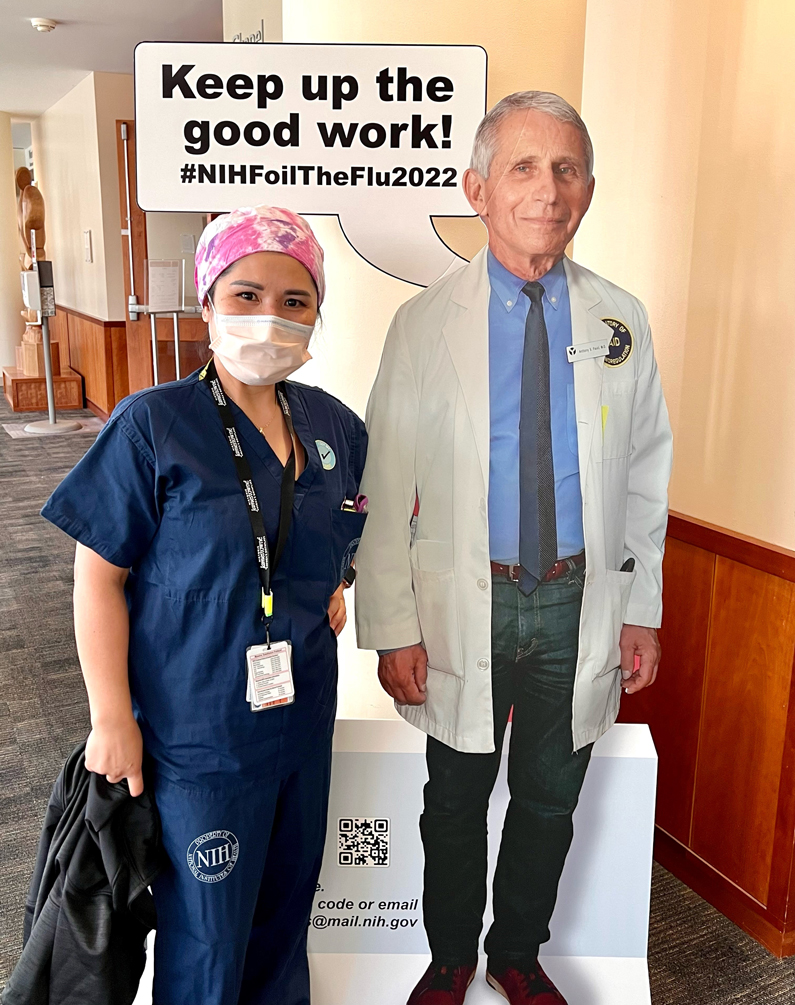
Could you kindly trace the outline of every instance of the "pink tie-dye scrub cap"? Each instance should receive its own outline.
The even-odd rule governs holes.
[[[253,207],[242,207],[215,219],[204,229],[197,246],[195,257],[195,282],[200,304],[204,304],[206,295],[219,275],[233,263],[250,254],[263,251],[279,252],[293,257],[308,270],[317,288],[319,307],[325,297],[325,283],[323,264],[323,251],[308,224],[298,215],[286,209],[262,205]]]

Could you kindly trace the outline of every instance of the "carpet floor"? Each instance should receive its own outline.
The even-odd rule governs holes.
[[[0,565],[0,878],[0,987],[15,963],[20,950],[24,902],[43,816],[52,785],[68,752],[89,732],[88,711],[73,638],[71,605],[73,542],[38,516],[42,503],[95,439],[92,433],[49,437],[13,439],[0,428],[0,525],[3,529]],[[652,888],[649,957],[653,1005],[787,1005],[795,1001],[795,959],[780,962],[661,867],[655,865]],[[0,423],[20,421],[0,398]],[[58,413],[85,420],[90,412]]]

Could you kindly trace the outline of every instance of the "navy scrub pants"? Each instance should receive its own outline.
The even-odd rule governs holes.
[[[293,775],[271,781],[266,772],[254,782],[229,776],[224,784],[212,789],[157,777],[155,792],[171,866],[152,887],[158,913],[153,1005],[309,1005],[309,977],[306,951],[307,929],[325,842],[332,744],[323,744]]]

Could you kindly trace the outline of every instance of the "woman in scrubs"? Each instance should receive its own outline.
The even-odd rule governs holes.
[[[116,782],[126,777],[132,796],[142,792],[142,755],[146,753],[171,866],[156,883],[155,1005],[297,1005],[310,1002],[305,938],[324,845],[337,678],[336,637],[346,620],[341,585],[366,519],[355,503],[366,452],[365,426],[353,412],[325,392],[283,379],[310,357],[307,348],[324,294],[323,253],[306,222],[289,211],[262,206],[237,210],[210,223],[196,252],[196,283],[214,354],[206,367],[183,380],[142,391],[122,401],[92,447],[45,504],[43,515],[77,540],[75,567],[75,633],[91,709],[92,730],[86,748],[86,766]]]

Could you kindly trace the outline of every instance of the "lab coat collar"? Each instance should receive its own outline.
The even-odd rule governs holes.
[[[482,248],[469,263],[455,274],[450,297],[454,304],[443,327],[443,334],[460,383],[473,428],[484,485],[484,492],[488,492],[490,443],[489,371],[488,336],[488,306],[490,286],[487,265],[487,248]]]
[[[599,411],[605,366],[603,357],[593,357],[579,360],[571,364],[574,368],[575,400],[580,478],[582,496],[585,496],[591,446],[598,445],[600,452],[601,422]],[[572,343],[576,345],[605,339],[612,332],[601,320],[599,309],[602,303],[601,296],[588,278],[588,272],[569,260],[564,258],[564,266],[568,283],[571,309]]]

